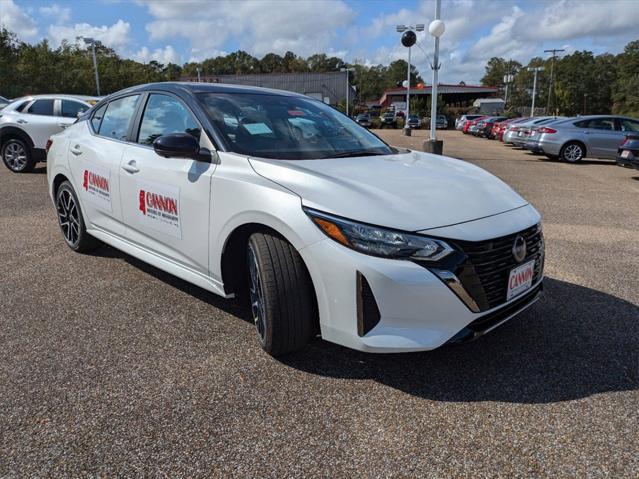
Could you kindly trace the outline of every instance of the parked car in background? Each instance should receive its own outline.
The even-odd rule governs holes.
[[[533,206],[497,177],[468,162],[417,151],[394,148],[329,106],[300,94],[235,85],[165,82],[130,88],[111,95],[50,142],[46,184],[56,212],[63,241],[75,252],[89,252],[97,246],[96,239],[224,298],[240,296],[250,308],[258,342],[268,354],[279,355],[300,349],[319,332],[324,340],[367,352],[391,353],[434,349],[445,344],[472,340],[506,322],[538,300],[543,287],[544,245],[541,218]],[[149,302],[156,296],[149,290]]]
[[[480,120],[477,124],[477,131],[474,133],[478,136],[488,138],[492,138],[491,136],[493,125],[497,122],[502,121],[506,119],[506,117],[500,116],[491,116]]]
[[[543,121],[530,127],[527,132],[526,137],[523,141],[522,147],[534,153],[543,153],[539,145],[540,136],[544,133],[551,132],[554,124],[560,123],[566,120],[566,117],[557,117],[547,121]]]
[[[487,115],[483,115],[481,116],[471,120],[467,120],[464,125],[462,132],[465,134],[472,134],[476,129],[477,122],[487,117]]]
[[[519,118],[514,118],[502,121],[494,125],[493,130],[495,130],[494,134],[495,138],[503,142],[503,135],[511,125],[516,125],[520,123],[527,121],[530,117],[521,117]]]
[[[397,126],[397,120],[394,113],[389,111],[384,113],[383,113],[380,118],[380,128],[390,127],[391,128],[396,128]]]
[[[4,97],[0,96],[0,110],[4,108],[6,106],[11,102],[10,100]]]
[[[539,117],[530,117],[524,121],[516,124],[511,124],[507,129],[503,136],[504,143],[522,147],[529,133],[532,126],[549,121],[556,117],[548,116],[541,116]]]
[[[445,115],[437,115],[436,120],[436,129],[447,129],[448,127],[448,120]]]
[[[519,128],[517,135],[512,139],[511,143],[515,146],[521,148],[525,148],[526,143],[533,133],[535,128],[542,126],[555,121],[564,117],[549,116],[551,117],[543,117],[539,118],[532,122],[526,123],[522,123]]]
[[[364,113],[356,116],[356,122],[362,126],[368,128],[372,125],[372,121],[370,116],[368,113]]]
[[[463,130],[464,126],[467,121],[474,120],[484,115],[476,114],[468,114],[466,115],[462,115],[455,120],[455,129],[460,131]]]
[[[422,123],[421,119],[416,115],[409,115],[408,120],[408,126],[412,129],[418,129],[421,127]]]
[[[539,137],[539,151],[551,158],[558,158],[566,162],[575,163],[587,157],[616,160],[619,148],[624,141],[627,133],[639,132],[639,120],[633,118],[608,115],[593,115],[588,116],[572,118],[562,122],[555,123],[547,128]]]
[[[36,95],[16,99],[0,111],[0,155],[6,167],[15,173],[31,171],[37,162],[46,160],[46,153],[45,148],[49,138],[75,122],[79,115],[89,110],[92,106],[89,102],[97,99],[93,97],[66,95]]]
[[[625,139],[621,146],[619,147],[618,154],[616,161],[619,166],[633,167],[639,170],[639,133],[627,133]]]

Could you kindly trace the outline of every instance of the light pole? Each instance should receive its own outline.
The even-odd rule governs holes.
[[[97,63],[96,52],[95,46],[96,46],[96,39],[81,36],[77,36],[76,41],[82,40],[86,44],[90,45],[92,49],[92,54],[93,62],[95,73],[96,88],[97,92],[97,96],[100,96],[100,92],[99,75]]]
[[[197,81],[200,82],[201,82],[201,71],[199,66],[196,67],[197,77]]]
[[[560,52],[566,51],[563,49],[549,49],[543,51],[546,53],[552,53],[551,69],[549,85],[548,92],[548,96],[546,112],[547,116],[550,112],[551,100],[554,90],[554,67],[556,55],[559,51]]]
[[[349,109],[350,97],[349,99],[350,87],[349,76],[351,71],[355,71],[355,69],[353,68],[344,67],[339,69],[341,70],[339,71],[347,73],[346,74],[346,115],[349,116]]]
[[[441,13],[441,0],[437,0],[436,5],[436,12],[435,19],[429,25],[429,32],[434,38],[434,53],[433,62],[431,65],[433,72],[431,94],[431,114],[430,139],[424,143],[424,150],[436,154],[442,154],[443,150],[443,140],[437,140],[436,133],[437,111],[438,79],[438,72],[441,66],[439,62],[439,40],[445,30],[444,22],[440,19]]]
[[[538,72],[543,71],[544,71],[544,67],[530,67],[526,69],[529,71],[534,72],[533,88],[532,97],[532,103],[530,117],[533,117],[534,115],[535,102],[536,92],[537,76]]]
[[[417,37],[415,31],[420,32],[424,30],[424,24],[418,24],[414,26],[396,25],[396,31],[402,33],[403,33],[401,40],[402,45],[408,48],[408,62],[407,69],[406,92],[406,99],[405,122],[403,132],[405,136],[411,136],[411,131],[408,122],[410,107],[410,97],[411,75],[411,47],[416,44]]]

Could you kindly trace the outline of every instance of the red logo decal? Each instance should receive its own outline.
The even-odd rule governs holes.
[[[88,190],[88,183],[89,171],[87,170],[84,171],[83,180],[83,188],[86,190]]]
[[[146,214],[146,195],[144,190],[140,190],[139,195],[139,209],[145,216]]]

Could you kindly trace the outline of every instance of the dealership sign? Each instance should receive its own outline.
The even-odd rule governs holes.
[[[172,186],[154,183],[140,181],[137,185],[137,197],[138,203],[137,208],[138,218],[143,225],[150,228],[177,238],[181,238],[181,234],[179,194],[179,188]]]
[[[85,199],[94,205],[109,212],[111,211],[111,195],[110,170],[90,164],[83,170],[82,185],[82,192]]]

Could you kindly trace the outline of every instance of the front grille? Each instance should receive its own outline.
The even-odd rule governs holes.
[[[543,233],[540,226],[536,225],[523,231],[500,238],[478,242],[464,242],[458,241],[454,243],[467,257],[461,266],[457,276],[466,290],[475,301],[481,312],[493,308],[506,302],[509,273],[515,267],[535,259],[535,266],[533,280],[533,285],[540,279],[543,273],[544,253]],[[526,240],[526,258],[518,263],[513,256],[512,250],[515,238],[520,235]]]

